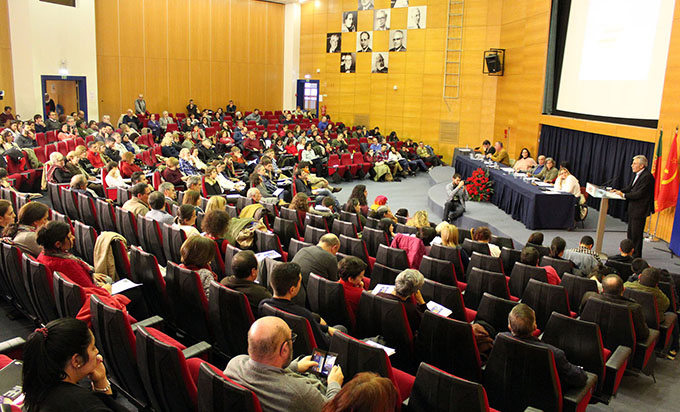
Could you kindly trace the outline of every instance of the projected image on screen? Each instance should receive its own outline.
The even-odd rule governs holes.
[[[673,14],[675,0],[581,0],[571,2],[556,108],[560,111],[617,118],[658,120],[660,109]]]

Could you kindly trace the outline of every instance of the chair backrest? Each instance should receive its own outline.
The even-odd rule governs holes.
[[[197,402],[197,392],[195,384],[191,379],[191,375],[187,366],[185,358],[181,350],[157,339],[142,326],[135,330],[137,356],[140,375],[146,391],[155,410],[172,412],[189,411],[195,411]]]
[[[569,303],[566,290],[562,285],[553,285],[539,281],[535,279],[530,279],[522,297],[522,302],[530,306],[535,312],[537,327],[542,330],[544,329],[553,312],[569,316],[570,312]]]
[[[128,317],[120,309],[114,308],[106,304],[96,295],[92,295],[90,299],[90,306],[92,329],[97,347],[105,360],[108,373],[113,377],[114,381],[137,399],[145,403],[149,400],[140,377],[137,363],[135,339]]]
[[[363,239],[359,239],[355,237],[351,237],[340,234],[339,237],[341,245],[340,249],[342,253],[360,258],[368,265],[367,269],[366,276],[368,276],[370,272],[370,260],[367,249],[366,244]]]
[[[267,232],[257,230],[259,231],[255,231],[256,237],[256,243],[257,249],[261,252],[273,250],[284,256],[284,254],[281,243],[278,236],[274,233]]]
[[[381,264],[390,268],[394,269],[403,270],[409,268],[409,263],[407,255],[405,250],[397,248],[392,248],[385,244],[379,244],[376,256],[376,263]]]
[[[68,280],[58,272],[53,272],[53,288],[55,301],[59,317],[76,317],[76,316],[84,304],[86,297],[84,292],[80,286]]]
[[[497,245],[498,247],[502,249],[504,247],[511,249],[515,248],[514,247],[514,243],[512,238],[495,236],[496,235],[492,235],[491,238],[490,243]]]
[[[177,263],[181,263],[181,255],[180,250],[182,245],[186,239],[186,233],[180,227],[176,227],[173,225],[168,225],[163,224],[168,227],[169,251],[169,255],[167,254],[168,250],[165,250],[166,254],[166,259],[173,262]],[[165,241],[165,234],[166,233],[162,232],[163,238]],[[165,248],[165,242],[164,245]]]
[[[162,315],[166,320],[170,321],[167,308],[167,300],[165,279],[160,271],[159,264],[155,255],[147,252],[136,246],[130,247],[130,259],[132,279],[135,283],[141,283],[146,304],[151,313]]]
[[[603,344],[599,326],[595,323],[577,319],[557,313],[553,313],[545,326],[541,340],[546,343],[550,344],[563,350],[571,363],[581,366],[587,371],[598,375],[598,386],[602,387],[604,380],[606,358],[605,357]]]
[[[299,233],[295,222],[281,217],[275,217],[273,227],[273,231],[278,235],[281,242],[282,246],[285,250],[288,250],[288,246],[290,243],[291,239],[299,239]]]
[[[217,346],[222,351],[233,357],[234,356],[247,353],[247,334],[250,327],[255,320],[248,299],[244,293],[233,290],[213,281],[210,286],[209,311],[210,323],[214,333]]]
[[[384,284],[390,285],[394,285],[396,278],[401,272],[401,270],[390,268],[386,266],[379,263],[375,263],[371,272],[371,285]]]
[[[585,278],[568,273],[564,273],[560,285],[566,289],[569,299],[570,307],[572,311],[579,312],[581,303],[584,295],[590,291],[598,293],[597,282],[593,279]]]
[[[127,239],[129,244],[134,245],[140,245],[139,240],[137,234],[137,227],[136,216],[133,212],[123,209],[122,207],[116,206],[115,208],[117,228],[117,231]]]
[[[559,277],[562,278],[565,273],[571,273],[574,267],[572,262],[568,260],[560,259],[556,259],[549,256],[543,256],[540,261],[540,266],[549,266],[553,267],[556,271]]]
[[[641,305],[645,320],[649,328],[658,329],[664,315],[659,313],[658,304],[655,295],[649,292],[627,288],[626,288],[623,295],[634,300]]]
[[[500,257],[493,257],[489,255],[480,254],[479,252],[473,252],[470,258],[470,261],[468,265],[467,272],[469,274],[472,268],[476,267],[477,268],[494,272],[500,273],[504,273],[502,262]]]
[[[462,260],[461,253],[462,248],[458,247],[452,247],[440,245],[432,245],[429,256],[433,258],[450,261],[454,266],[455,271],[457,279],[461,281],[465,278],[466,271],[465,271]]]
[[[131,267],[129,259],[127,252],[127,245],[124,239],[113,239],[110,244],[110,247],[113,255],[116,271],[120,278],[131,278]]]
[[[343,235],[353,238],[357,238],[357,232],[355,227],[353,223],[343,221],[339,219],[334,219],[332,225],[331,232],[338,236]]]
[[[605,265],[612,268],[616,270],[616,271],[624,281],[630,277],[633,273],[632,264],[630,263],[623,262],[612,260],[607,260]]]
[[[446,285],[457,286],[457,279],[453,264],[447,260],[437,259],[426,255],[423,256],[419,270],[424,276],[424,277]]]
[[[65,210],[64,209],[61,201],[60,188],[61,185],[56,183],[48,182],[47,185],[49,198],[51,202],[54,209],[60,213],[65,214]],[[67,185],[62,185],[65,186]]]
[[[161,225],[158,221],[142,216],[138,216],[137,218],[139,238],[144,250],[150,252],[155,256],[161,266],[166,266],[166,259],[163,244],[164,241],[161,232]]]
[[[510,293],[514,296],[522,298],[525,290],[530,280],[535,279],[539,281],[547,283],[547,275],[545,269],[539,267],[527,265],[517,261],[511,273],[509,283]]]
[[[61,188],[61,199],[63,207],[68,217],[73,220],[79,220],[81,219],[80,215],[74,194],[69,187],[65,186]]]
[[[299,233],[303,233],[303,222],[300,221],[297,211],[283,206],[280,210],[280,217],[288,220],[294,222],[296,226]]]
[[[511,249],[513,248],[502,247],[500,257],[503,264],[503,267],[506,273],[511,273],[514,267],[515,263],[520,261],[521,254],[521,250]]]
[[[466,310],[461,292],[457,287],[443,284],[426,278],[423,285],[421,288],[421,293],[425,301],[433,301],[442,305],[451,310],[452,314],[448,317],[466,322],[468,320]]]
[[[532,243],[528,243],[524,246],[527,247],[531,247],[535,248],[539,252],[540,256],[549,256],[550,254],[550,248],[546,246],[533,244]]]
[[[380,245],[389,245],[387,236],[385,232],[381,230],[371,228],[367,226],[363,228],[362,234],[367,246],[368,252],[370,256],[376,256]]]
[[[374,228],[372,229],[377,229],[379,224],[379,219],[376,219],[371,217],[367,217],[365,227]]]
[[[97,199],[95,203],[96,207],[97,213],[98,224],[102,231],[117,231],[117,227],[114,206],[111,204],[101,199]]]
[[[340,366],[347,381],[351,380],[357,373],[364,372],[373,372],[381,376],[390,378],[392,374],[390,361],[386,353],[383,349],[371,346],[362,341],[351,336],[338,331],[331,338],[329,351],[337,353],[336,364]]]
[[[225,267],[225,274],[228,276],[232,274],[232,261],[235,254],[241,251],[242,250],[230,244],[228,244],[225,251],[224,261]]]
[[[481,384],[468,381],[455,376],[426,363],[421,363],[418,369],[409,400],[408,410],[415,412],[454,412],[458,411],[475,412],[489,412],[489,406],[485,389]]]
[[[395,233],[418,234],[418,228],[413,226],[408,226],[404,224],[400,223],[396,223],[395,226]]]
[[[485,255],[490,255],[490,250],[487,243],[476,241],[467,238],[462,241],[462,247],[470,257],[474,251],[475,252]]]
[[[199,369],[197,386],[198,394],[198,412],[229,411],[258,412],[262,411],[259,401],[256,395],[251,391],[228,378],[218,369],[207,363],[202,363]]]
[[[261,308],[261,316],[276,316],[283,319],[288,325],[292,331],[298,335],[296,340],[293,344],[293,357],[310,354],[317,345],[311,326],[306,318],[281,310],[266,303]]]
[[[304,235],[304,241],[307,243],[314,244],[314,245],[318,243],[322,236],[328,233],[326,230],[311,226],[305,226]]]
[[[324,216],[312,213],[307,213],[305,218],[306,220],[306,228],[310,226],[310,225],[319,229],[323,229],[327,234],[329,231],[328,222]]]
[[[634,355],[636,344],[635,332],[631,310],[625,305],[608,302],[601,299],[593,298],[589,298],[586,302],[580,317],[581,320],[593,322],[599,325],[602,336],[604,347],[612,351],[616,350],[617,346],[626,346],[632,349]]]
[[[515,412],[524,411],[529,405],[542,410],[562,411],[562,398],[559,378],[557,373],[553,354],[548,348],[524,342],[507,335],[499,334],[496,339],[487,363],[484,375],[484,387],[488,389],[488,394],[491,407],[505,411]]]
[[[313,244],[297,240],[297,239],[293,238],[291,240],[290,238],[290,243],[288,249],[288,260],[291,261],[297,252],[301,249],[305,247],[314,246]]]
[[[77,206],[80,212],[80,216],[84,224],[97,228],[99,230],[101,230],[98,225],[98,221],[96,213],[95,200],[82,193],[77,193]]]
[[[430,364],[462,378],[477,382],[481,382],[481,361],[474,334],[471,324],[465,321],[461,321],[443,317],[430,311],[426,311],[423,317],[415,344],[415,348],[420,360]]]
[[[477,309],[475,320],[481,320],[486,322],[492,326],[497,333],[508,331],[508,316],[513,307],[519,303],[513,301],[494,296],[488,293],[484,293]]]
[[[351,326],[351,321],[342,284],[328,280],[313,273],[310,273],[307,283],[306,293],[310,308],[313,312],[318,314],[330,325],[342,325]]]
[[[89,226],[78,221],[73,221],[74,225],[75,240],[78,247],[77,249],[80,255],[85,261],[91,265],[94,265],[94,250],[96,241],[98,234],[94,227]]]
[[[361,224],[361,221],[359,217],[356,213],[344,211],[340,211],[340,220],[353,223],[354,224],[357,231],[361,231],[363,228]]]
[[[22,257],[25,270],[27,275],[25,283],[27,287],[39,319],[45,324],[52,320],[57,319],[59,316],[54,298],[52,279],[52,272],[43,264],[23,253]]]
[[[165,279],[166,283],[166,291],[169,303],[174,310],[173,316],[176,327],[196,340],[211,340],[211,331],[208,322],[208,301],[205,295],[201,281],[197,273],[191,270],[182,268],[178,265],[172,262],[168,262]]]
[[[473,309],[477,309],[485,293],[504,299],[510,299],[509,288],[508,290],[507,279],[503,274],[480,269],[478,268],[472,268],[468,277],[468,281],[464,297],[466,307]]]
[[[19,248],[10,243],[2,241],[4,269],[13,295],[15,299],[15,304],[19,306],[19,310],[30,317],[36,317],[36,312],[24,279],[24,266],[22,257],[23,253]]]

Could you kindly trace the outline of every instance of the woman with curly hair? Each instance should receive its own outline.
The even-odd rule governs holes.
[[[416,212],[411,218],[406,221],[406,226],[416,227],[418,228],[430,226],[428,214],[426,210],[421,210]]]

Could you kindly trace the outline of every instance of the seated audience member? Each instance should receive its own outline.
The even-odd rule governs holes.
[[[208,201],[205,211],[206,214],[211,211],[216,210],[220,210],[225,211],[226,209],[226,203],[227,205],[226,198],[225,198],[221,196],[214,196],[216,197],[211,197]]]
[[[161,156],[168,158],[179,158],[179,152],[173,144],[174,140],[171,134],[168,132],[162,140],[160,145],[161,147]]]
[[[629,282],[633,282],[638,280],[639,276],[642,272],[646,268],[650,267],[646,260],[640,258],[636,258],[631,262],[631,266],[633,274],[626,280]]]
[[[391,244],[394,238],[395,234],[395,229],[396,225],[394,221],[389,218],[385,217],[379,220],[377,229],[383,231],[387,237],[388,243]]]
[[[59,132],[57,136],[58,141],[62,141],[70,139],[74,139],[77,135],[72,134],[71,129],[68,123],[63,123],[60,127]]]
[[[561,280],[556,271],[552,266],[539,266],[540,255],[537,249],[529,246],[523,248],[521,253],[520,262],[529,266],[536,267],[540,267],[545,269],[547,277],[548,283],[554,285],[560,285]]]
[[[146,213],[145,217],[149,218],[156,221],[170,225],[172,224],[174,219],[173,216],[166,212],[166,207],[165,196],[160,191],[153,191],[149,196],[149,205],[151,209],[150,211]]]
[[[206,298],[209,298],[209,287],[212,280],[218,281],[217,276],[211,269],[210,264],[215,256],[215,243],[212,239],[200,235],[194,236],[188,236],[182,245],[180,251],[182,263],[180,267],[191,270],[197,273],[200,279]]]
[[[563,258],[572,261],[579,270],[584,274],[590,273],[597,264],[601,263],[598,254],[592,250],[594,243],[594,241],[592,237],[586,235],[581,238],[578,248],[568,249],[564,251]]]
[[[389,412],[399,410],[400,406],[399,395],[397,389],[389,378],[381,377],[377,374],[372,372],[360,372],[353,377],[350,381],[345,384],[338,394],[325,405],[321,412]]]
[[[329,327],[326,323],[319,315],[314,314],[303,306],[292,302],[302,288],[302,276],[300,271],[300,267],[297,263],[291,262],[289,263],[281,263],[274,268],[270,276],[270,284],[273,290],[273,298],[262,300],[259,306],[259,313],[262,314],[262,309],[264,304],[268,304],[275,308],[306,318],[310,325],[318,346],[327,350],[330,342],[330,337],[334,334],[336,330],[346,333],[346,328],[342,326]]]
[[[509,156],[507,150],[503,146],[503,142],[497,141],[494,146],[495,149],[494,153],[490,153],[486,154],[486,157],[498,163],[508,166],[510,165],[510,161]]]
[[[225,211],[223,206],[221,209],[210,209],[210,203],[201,223],[201,228],[203,231],[202,235],[214,240],[218,245],[222,255],[226,254],[226,249],[229,242],[226,238],[231,218],[229,214]]]
[[[200,171],[197,168],[192,161],[191,156],[191,149],[184,148],[180,151],[179,158],[179,168],[181,172],[185,175],[189,176],[196,175],[201,175]]]
[[[94,336],[85,322],[72,318],[61,318],[49,322],[45,327],[37,329],[29,335],[23,349],[22,387],[25,396],[24,407],[27,411],[47,410],[80,412],[91,411],[116,411],[121,409],[113,402],[113,394],[103,359],[95,345]],[[78,383],[86,378],[92,383],[86,386]]]
[[[399,208],[395,214],[394,214],[396,218],[400,217],[408,219],[409,216],[408,209],[404,208]]]
[[[75,193],[80,193],[85,195],[89,198],[94,200],[100,197],[99,194],[88,188],[87,180],[85,176],[81,174],[76,174],[71,178],[70,186],[71,190]],[[102,199],[108,201],[113,201],[110,199]]]
[[[543,244],[544,238],[544,234],[541,232],[533,232],[530,236],[527,241],[527,245],[531,245],[542,246]]]
[[[562,237],[556,236],[552,241],[550,247],[550,257],[555,259],[568,260],[563,258],[564,252],[566,248],[566,242]]]
[[[244,293],[248,299],[253,315],[257,317],[259,304],[263,300],[272,298],[272,295],[267,288],[255,282],[258,276],[258,262],[253,251],[245,250],[235,254],[231,261],[232,271],[232,275],[226,277],[221,280],[221,284],[231,289]]]
[[[416,153],[419,158],[426,163],[430,163],[432,165],[431,167],[443,165],[442,164],[441,160],[424,145],[424,142],[420,141],[416,149]]]
[[[369,149],[364,155],[364,161],[371,164],[372,166],[369,172],[374,181],[378,181],[382,179],[387,182],[395,180],[393,177],[389,167],[385,163],[382,159],[380,155],[376,153],[373,149]]]
[[[196,221],[197,215],[196,209],[192,205],[186,204],[182,204],[179,208],[178,213],[174,220],[173,226],[179,228],[184,231],[187,238],[198,235],[200,235],[198,229],[194,226]]]
[[[555,180],[554,189],[570,193],[580,200],[582,196],[579,182],[577,178],[571,174],[569,170],[565,167],[560,167],[557,179]]]
[[[632,299],[623,296],[624,288],[624,283],[618,275],[611,274],[604,277],[602,281],[603,290],[601,294],[592,291],[585,293],[582,299],[580,307],[580,313],[585,308],[586,302],[590,299],[599,299],[604,301],[628,306],[631,311],[637,341],[645,341],[649,335],[649,330],[641,306]]]
[[[14,223],[16,216],[12,205],[9,201],[4,199],[0,199],[0,234],[8,226]]]
[[[655,296],[659,313],[664,313],[668,310],[670,303],[669,299],[665,294],[658,286],[661,276],[660,269],[649,267],[642,270],[636,281],[628,281],[624,283],[624,287],[631,289],[638,290],[650,293]]]
[[[52,183],[69,183],[73,176],[65,167],[65,157],[59,152],[52,152],[50,155],[50,164],[47,171],[46,177],[46,181]]]
[[[262,215],[264,209],[264,205],[260,203],[262,196],[260,190],[254,187],[251,187],[246,194],[247,198],[252,200],[252,203],[243,208],[239,214],[239,218],[248,218],[259,219]]]
[[[484,243],[488,245],[490,251],[490,255],[494,257],[500,257],[500,249],[497,245],[490,243],[491,237],[491,232],[489,228],[484,226],[474,229],[473,236],[473,240]]]
[[[121,154],[127,152],[121,142],[119,145],[116,141],[116,137],[120,141],[121,139],[119,134],[115,133],[114,135],[110,136],[105,139],[104,144],[103,154],[112,161],[117,162],[121,162]]]
[[[161,173],[161,175],[165,181],[170,183],[176,186],[184,186],[184,176],[182,172],[178,168],[179,160],[175,157],[171,157],[165,160],[166,167]]]
[[[629,239],[623,239],[620,243],[619,249],[619,253],[620,254],[608,257],[607,261],[613,261],[625,263],[632,263],[633,259],[634,248],[633,242]]]
[[[121,175],[124,178],[128,178],[132,177],[133,173],[138,172],[142,173],[142,169],[139,166],[135,164],[135,155],[131,152],[126,152],[122,154],[120,164],[119,166]]]
[[[304,305],[308,281],[310,273],[323,277],[331,281],[338,281],[338,265],[336,255],[340,247],[340,242],[338,238],[335,234],[329,233],[321,237],[317,245],[303,248],[296,253],[292,261],[299,265],[302,278],[302,292],[298,295],[299,299],[293,299],[297,304]]]
[[[49,207],[41,202],[27,202],[19,211],[17,222],[8,224],[4,229],[2,235],[3,237],[12,239],[12,243],[20,249],[23,253],[27,253],[33,257],[37,257],[44,250],[36,240],[36,235],[39,229],[48,223],[49,219]]]
[[[540,174],[545,168],[545,164],[546,156],[542,155],[539,155],[537,159],[537,164],[529,170],[528,175],[530,176],[534,176]]]
[[[353,322],[355,321],[360,298],[363,290],[365,290],[364,279],[365,270],[368,265],[362,260],[353,256],[347,256],[338,262],[338,274],[340,278],[339,282],[343,286],[345,298],[349,314]]]
[[[148,202],[150,194],[152,190],[151,186],[145,183],[138,183],[131,188],[131,198],[123,204],[122,208],[137,215],[145,216],[150,210]]]
[[[130,178],[131,185],[133,186],[138,183],[143,183],[150,184],[147,177],[146,176],[143,172],[139,171],[134,171],[136,172],[133,172]]]
[[[201,204],[201,196],[199,190],[189,189],[183,193],[184,194],[182,198],[182,204],[187,204],[191,205],[195,208],[196,212],[204,212],[199,205]],[[199,181],[200,183],[200,178]]]
[[[158,190],[164,194],[166,203],[172,207],[173,205],[177,205],[176,199],[177,197],[177,192],[174,185],[169,182],[164,182],[159,185]]]
[[[615,272],[612,269],[601,264],[599,264],[586,276],[589,278],[596,281],[599,293],[602,293],[603,289],[602,284],[604,277]]]
[[[331,400],[340,390],[344,378],[340,367],[336,365],[332,368],[325,383],[313,374],[304,373],[318,364],[311,361],[311,355],[293,361],[293,343],[296,338],[284,320],[276,317],[268,316],[257,320],[252,324],[248,333],[248,355],[238,355],[230,360],[224,372],[231,379],[255,393],[264,412],[292,411],[303,412],[319,412],[327,401]]]
[[[441,228],[440,237],[442,246],[453,247],[457,248],[459,251],[462,264],[465,269],[469,262],[469,257],[464,249],[460,247],[459,240],[459,231],[456,226],[451,224],[445,223]]]
[[[80,157],[76,151],[70,151],[66,157],[67,161],[65,166],[66,170],[74,176],[81,175],[85,178],[86,186],[88,188],[95,192],[97,196],[101,197],[105,197],[102,184],[94,183],[95,178],[88,173],[86,169],[81,166],[80,161]]]
[[[339,213],[335,208],[335,204],[333,198],[328,196],[322,200],[321,204],[317,205],[313,208],[310,208],[308,212],[312,214],[319,215],[324,217],[327,223],[329,228],[331,228],[334,219],[339,218]]]
[[[105,180],[107,187],[112,188],[126,188],[131,187],[125,181],[121,175],[118,166],[116,162],[111,161],[106,165],[105,170],[106,175]]]
[[[549,344],[543,342],[532,334],[536,329],[536,320],[534,310],[524,303],[520,303],[512,309],[508,317],[508,328],[511,332],[503,332],[503,334],[512,336],[517,339],[530,344],[547,348],[553,353],[555,364],[562,388],[575,387],[582,387],[586,384],[587,376],[583,368],[572,364],[568,361],[564,351]]]
[[[421,210],[416,212],[411,218],[407,220],[406,225],[407,226],[419,228],[422,227],[426,227],[430,226],[428,212],[424,210]]]
[[[99,142],[91,141],[93,142],[88,143],[87,159],[93,168],[97,169],[97,170],[102,168],[107,164],[102,154],[103,148],[104,147],[103,143]]]
[[[381,292],[376,295],[378,296],[393,300],[400,301],[404,306],[407,318],[414,337],[416,336],[425,310],[427,310],[426,303],[423,298],[420,290],[424,283],[424,276],[418,270],[412,269],[406,269],[399,274],[395,280],[395,288],[391,293]]]
[[[339,203],[336,197],[332,193],[332,191],[326,188],[319,188],[313,189],[309,178],[309,174],[304,168],[303,170],[299,170],[295,178],[294,182],[297,193],[305,193],[310,198],[315,200],[315,203],[321,203],[325,197],[330,196],[334,201],[336,208],[340,209]]]
[[[204,180],[205,193],[207,197],[222,195],[224,193],[220,185],[217,181],[217,170],[214,166],[210,166],[206,168]]]
[[[558,176],[559,170],[555,166],[555,162],[553,158],[549,157],[545,159],[545,167],[539,172],[535,174],[535,177],[542,180],[543,182],[550,183],[554,183]]]
[[[532,158],[530,153],[527,148],[522,148],[520,156],[513,166],[513,169],[517,171],[527,172],[533,169],[536,165],[536,161]]]

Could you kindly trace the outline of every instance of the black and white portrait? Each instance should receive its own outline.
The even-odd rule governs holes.
[[[372,32],[370,31],[361,31],[357,36],[357,52],[372,52],[373,43]]]
[[[358,0],[358,10],[369,10],[374,9],[374,5],[373,0]]]
[[[340,53],[341,49],[341,33],[327,33],[327,53]]]
[[[426,29],[426,22],[427,6],[415,6],[408,8],[408,21],[407,25],[408,29]]]
[[[389,54],[384,52],[376,53],[375,51],[372,56],[372,73],[388,73],[388,58]]]
[[[390,30],[390,45],[389,52],[399,52],[406,51],[406,43],[407,39],[406,38],[407,30]]]
[[[343,13],[342,32],[356,32],[357,22],[357,17],[358,11],[349,11]]]
[[[341,56],[340,73],[355,73],[356,59],[356,53],[342,53]]]
[[[375,11],[374,18],[374,31],[383,30],[389,30],[390,22],[390,9],[379,9]]]
[[[409,0],[391,0],[391,7],[394,8],[399,8],[408,7],[409,5]]]

